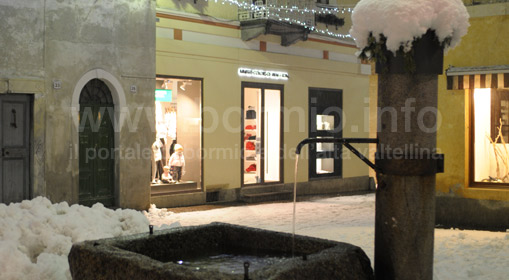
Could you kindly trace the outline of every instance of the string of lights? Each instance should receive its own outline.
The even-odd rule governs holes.
[[[258,1],[262,4],[249,2],[239,0],[213,0],[216,2],[221,1],[221,4],[237,5],[240,10],[250,13],[257,14],[258,18],[268,18],[291,24],[296,24],[308,29],[312,32],[338,38],[351,38],[350,34],[343,34],[331,31],[327,28],[324,29],[315,27],[313,24],[314,20],[309,20],[314,18],[315,15],[324,15],[331,14],[335,15],[342,14],[349,14],[353,11],[353,7],[316,7],[312,8],[306,7],[300,7],[295,5],[291,6],[286,5],[282,6],[278,6],[275,4],[264,4],[260,1]]]

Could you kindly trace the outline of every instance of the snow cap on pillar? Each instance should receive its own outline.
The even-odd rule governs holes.
[[[438,53],[433,54],[437,59],[433,64],[425,63],[424,73],[430,72],[435,73],[437,68],[442,68],[443,52],[455,47],[466,33],[469,26],[468,20],[469,16],[462,0],[425,0],[419,1],[397,0],[360,0],[352,12],[352,26],[350,33],[360,51],[356,54],[362,59],[373,60],[389,65],[394,63],[391,59],[399,63],[410,60],[410,64],[405,64],[405,72],[413,72],[420,67],[417,57],[410,51],[416,48],[431,50],[438,49]],[[418,47],[419,44],[424,42],[424,46]],[[402,61],[397,61],[399,55]],[[431,56],[426,53],[427,58]]]

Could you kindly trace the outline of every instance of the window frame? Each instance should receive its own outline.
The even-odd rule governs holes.
[[[475,181],[475,106],[474,97],[475,89],[468,90],[468,99],[469,115],[468,119],[469,123],[468,148],[468,187],[473,188],[481,188],[502,189],[509,190],[509,183],[505,183],[483,182]],[[509,91],[509,89],[499,88],[490,88],[490,93],[493,97],[493,93],[499,91]],[[492,99],[490,112],[493,114],[494,107]],[[493,132],[495,125],[491,125],[491,136],[493,139]],[[494,119],[494,116],[490,117],[491,123]]]
[[[308,137],[312,138],[316,137],[333,138],[343,138],[343,123],[344,121],[342,115],[336,115],[332,130],[320,130],[316,129],[316,116],[321,115],[331,107],[330,105],[338,105],[342,112],[344,109],[344,93],[343,89],[335,88],[330,88],[308,87]],[[343,145],[335,143],[332,151],[317,151],[317,144],[311,143],[308,150],[308,180],[314,180],[338,178],[343,178]],[[331,158],[334,162],[334,171],[330,173],[319,173],[316,171],[317,159]],[[311,100],[314,98],[318,98],[319,95],[325,93],[335,95],[334,101],[337,103],[325,103]],[[331,96],[326,97],[322,95],[323,101]],[[311,106],[314,102],[315,106]],[[334,130],[339,129],[339,131]]]
[[[204,192],[204,175],[205,177],[204,168],[204,159],[203,155],[205,150],[204,143],[204,109],[203,111],[204,105],[204,78],[187,76],[181,76],[161,74],[156,74],[156,79],[154,80],[160,79],[187,80],[198,81],[201,83],[200,88],[201,93],[200,94],[200,135],[199,139],[200,143],[200,151],[201,155],[200,164],[200,182],[196,185],[200,188],[186,188],[172,191],[171,194],[189,193],[200,192]],[[155,114],[154,119],[155,121]]]
[[[241,188],[246,187],[284,183],[284,105],[284,85],[282,84],[251,82],[241,81],[241,129],[240,133],[241,143],[240,170],[241,174],[240,178],[241,182]],[[245,183],[244,172],[246,167],[244,163],[245,155],[244,137],[246,124],[245,119],[246,111],[244,110],[245,100],[245,88],[257,88],[261,89],[262,99],[260,111],[256,113],[260,116],[262,125],[264,122],[264,115],[265,110],[264,105],[264,98],[265,90],[280,90],[280,106],[281,110],[280,115],[280,140],[279,147],[280,145],[279,174],[279,181],[272,181],[266,182],[262,171],[261,182],[257,183]],[[264,171],[264,156],[260,154],[261,165],[257,168]],[[264,127],[260,127],[261,132],[260,137],[264,139]],[[261,144],[261,149],[264,150],[264,145]],[[264,143],[262,139],[261,143]]]

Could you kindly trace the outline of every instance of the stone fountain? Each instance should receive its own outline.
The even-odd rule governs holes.
[[[369,259],[360,247],[345,243],[223,223],[212,223],[207,225],[183,227],[144,233],[135,235],[77,243],[73,245],[68,258],[73,279],[252,279],[373,279],[373,272]],[[233,259],[227,266],[223,264],[224,256]],[[219,260],[214,263],[214,258]]]

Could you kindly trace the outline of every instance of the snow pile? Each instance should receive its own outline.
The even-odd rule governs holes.
[[[138,233],[148,231],[149,222],[143,214],[134,210],[109,210],[99,203],[90,208],[78,205],[69,206],[66,202],[53,204],[46,198],[38,197],[31,200],[26,200],[20,203],[13,203],[8,206],[0,203],[0,279],[71,279],[67,257],[73,243],[88,240],[113,237]]]
[[[170,228],[179,227],[181,226],[180,222],[176,221],[176,222],[172,221],[172,216],[173,212],[169,211],[165,208],[160,208],[162,209],[157,208],[155,204],[151,204],[149,210],[147,211],[143,211],[143,214],[151,221],[157,221],[157,225],[156,223],[154,229],[156,230],[160,230]]]
[[[350,30],[350,35],[354,38],[358,48],[363,49],[369,45],[368,39],[372,33],[378,43],[381,33],[386,39],[386,45],[388,50],[394,53],[402,46],[405,52],[411,49],[413,40],[420,37],[426,33],[428,29],[434,30],[440,42],[451,40],[445,48],[454,48],[459,42],[462,36],[466,35],[469,24],[468,22],[469,16],[464,4],[461,0],[422,0],[418,1],[410,0],[360,0],[352,12],[352,26]]]

